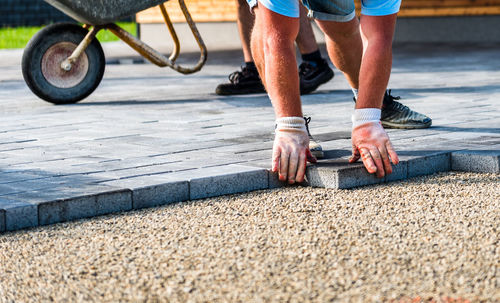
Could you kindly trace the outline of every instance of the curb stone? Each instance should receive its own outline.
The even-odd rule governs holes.
[[[258,161],[247,166],[234,164],[161,174],[141,176],[104,182],[100,184],[84,184],[58,190],[39,190],[0,197],[0,232],[15,230],[141,208],[162,205],[172,203],[271,188],[283,187],[285,183],[278,180],[276,174],[270,173],[264,166],[264,161]],[[500,161],[500,151],[463,150],[442,152],[429,151],[411,152],[402,152],[400,163],[394,167],[394,173],[380,180],[367,173],[362,163],[348,164],[347,159],[326,159],[307,167],[306,175],[310,186],[340,189],[347,189],[367,185],[383,183],[452,170],[491,173],[499,173]]]

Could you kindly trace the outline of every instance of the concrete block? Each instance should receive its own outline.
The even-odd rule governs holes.
[[[101,215],[118,212],[127,211],[132,209],[132,192],[126,188],[122,190],[118,190],[113,192],[104,193],[97,195],[96,215]]]
[[[4,232],[5,230],[5,210],[0,210],[0,232]]]
[[[390,175],[386,175],[385,178],[385,182],[389,182],[401,180],[404,180],[408,178],[408,163],[409,162],[400,160],[400,162],[396,165],[392,165],[393,171]]]
[[[349,164],[346,159],[335,159],[333,160],[325,160],[309,166],[306,171],[307,178],[310,185],[314,187],[319,187],[339,189],[346,189],[361,186],[381,183],[384,182],[384,178],[378,178],[367,172],[362,163]]]
[[[2,224],[1,219],[3,216],[3,230],[10,231],[26,228],[33,227],[38,225],[38,213],[37,206],[26,202],[8,199],[0,198],[0,231]]]
[[[467,150],[465,151],[459,151],[451,153],[451,169],[458,171],[476,172],[489,173],[500,173],[500,150]]]
[[[226,165],[174,173],[172,175],[178,178],[183,178],[189,181],[190,195],[191,200],[217,196],[251,191],[253,190],[266,189],[269,187],[268,178],[268,171],[265,169],[239,165]]]
[[[159,175],[152,175],[123,179],[107,182],[104,184],[108,185],[121,187],[130,189],[132,193],[132,208],[134,209],[157,206],[177,202],[185,201],[189,199],[189,184],[187,180],[183,180],[171,177],[167,174],[163,174]]]
[[[95,194],[90,196],[76,197],[63,200],[58,200],[40,204],[38,207],[39,211],[39,224],[42,225],[52,224],[62,222],[84,218],[95,216],[97,215],[97,203]]]
[[[410,157],[408,160],[408,178],[411,178],[424,175],[428,175],[439,172],[445,172],[451,170],[450,159],[450,152],[435,152],[433,153],[425,154],[424,152],[421,156]]]

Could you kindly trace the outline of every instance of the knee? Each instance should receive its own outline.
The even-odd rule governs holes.
[[[294,42],[296,37],[296,33],[295,35],[289,31],[286,30],[282,31],[277,30],[273,31],[266,31],[265,36],[263,40],[264,46],[263,44],[265,50],[271,52],[285,52],[291,48],[293,48]]]

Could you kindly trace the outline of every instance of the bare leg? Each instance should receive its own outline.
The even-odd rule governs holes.
[[[390,76],[392,64],[392,44],[397,14],[385,16],[361,16],[361,34],[363,41],[364,51],[359,76],[359,85],[360,91],[356,108],[372,108],[381,106],[384,94],[387,87]]]
[[[363,52],[363,46],[359,28],[359,23],[357,18],[355,18],[348,22],[338,22],[316,21],[325,34],[326,43],[329,56],[335,66],[344,73],[351,87],[358,89],[359,85],[359,74]]]
[[[318,46],[315,38],[311,23],[307,16],[307,12],[306,8],[302,5],[300,5],[300,26],[298,35],[296,41],[298,47],[301,54],[308,54],[314,52],[318,50]]]
[[[299,90],[299,81],[295,55],[294,42],[299,30],[299,19],[287,17],[273,12],[268,9],[264,6],[259,6],[254,9],[256,16],[255,26],[252,35],[252,51],[259,73],[273,104],[277,118],[284,117],[302,117],[301,104]]]
[[[247,3],[246,0],[236,0],[237,8],[237,21],[238,29],[242,46],[243,53],[245,62],[252,62],[253,60],[251,52],[251,47],[250,42],[252,29],[254,25],[255,16],[251,12]]]

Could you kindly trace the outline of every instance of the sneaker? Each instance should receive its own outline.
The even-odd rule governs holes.
[[[304,117],[306,127],[310,142],[309,143],[309,148],[313,156],[314,156],[319,159],[323,158],[324,156],[324,154],[321,145],[317,142],[315,140],[312,136],[309,131],[309,127],[308,126],[311,120],[311,117]]]
[[[334,77],[334,72],[328,65],[327,61],[323,59],[320,64],[313,62],[303,61],[299,66],[300,90],[301,95],[310,93],[317,89],[321,85],[329,81]]]
[[[381,115],[381,121],[382,125],[386,128],[413,129],[429,128],[432,124],[432,119],[425,115],[414,111],[399,102],[395,101],[401,99],[399,96],[395,97],[391,95],[391,89],[385,92],[383,104]]]
[[[230,83],[224,83],[217,86],[216,90],[216,94],[221,95],[253,94],[256,93],[266,93],[265,89],[262,83],[257,70],[247,68],[246,66],[242,66],[240,71],[235,71],[228,76]]]

